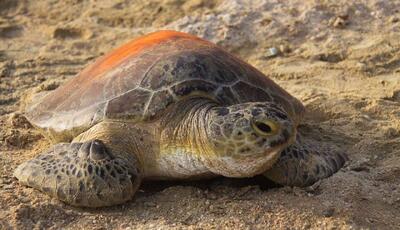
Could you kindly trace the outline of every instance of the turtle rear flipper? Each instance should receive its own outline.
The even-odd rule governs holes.
[[[272,168],[263,173],[263,175],[275,182],[282,185],[305,187],[311,185],[319,180],[330,176],[339,170],[345,163],[348,159],[346,154],[330,146],[324,145],[312,140],[303,137],[297,133],[296,142],[283,150],[280,157]]]
[[[122,203],[132,198],[140,182],[137,170],[134,166],[121,158],[115,156],[107,150],[104,144],[98,140],[75,143],[63,143],[55,145],[46,152],[33,159],[22,164],[15,170],[14,175],[22,184],[38,189],[51,196],[59,199],[71,205],[78,206],[91,207],[108,206]]]

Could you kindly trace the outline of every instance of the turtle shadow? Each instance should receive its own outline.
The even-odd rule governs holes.
[[[259,175],[249,178],[231,178],[220,176],[214,178],[208,179],[204,179],[184,181],[170,180],[172,181],[146,181],[141,185],[140,189],[149,196],[162,191],[170,187],[180,186],[187,187],[193,187],[202,190],[211,190],[216,187],[220,186],[224,186],[232,189],[245,187],[250,186],[258,186],[262,191],[266,191],[273,188],[278,188],[283,186],[276,183],[261,175]]]
[[[85,212],[94,215],[107,213],[111,215],[119,215],[126,210],[134,210],[143,208],[138,206],[142,206],[146,208],[147,203],[157,200],[157,196],[161,195],[170,189],[186,190],[184,189],[200,191],[202,199],[208,199],[202,195],[212,192],[218,196],[214,199],[220,199],[218,192],[218,188],[224,188],[224,190],[229,190],[232,194],[241,189],[244,189],[248,187],[254,187],[261,191],[267,191],[271,189],[284,187],[276,183],[261,175],[258,175],[250,178],[231,178],[220,176],[208,179],[186,180],[152,180],[143,182],[134,196],[132,200],[120,205],[110,206],[111,207],[90,208],[69,206],[70,209],[80,212]],[[192,196],[185,194],[178,194],[183,200],[187,195],[189,199]]]

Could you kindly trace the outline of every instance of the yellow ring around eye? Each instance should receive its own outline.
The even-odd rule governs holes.
[[[252,126],[256,133],[262,136],[271,136],[277,134],[279,129],[279,124],[278,124],[275,122],[268,120],[256,120],[252,122]]]

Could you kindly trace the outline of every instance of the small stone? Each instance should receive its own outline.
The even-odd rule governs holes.
[[[365,220],[370,223],[374,223],[374,220],[370,218],[366,218]]]
[[[18,201],[21,203],[29,203],[30,201],[31,200],[27,197],[21,196],[23,197],[18,198]]]
[[[332,217],[335,211],[335,209],[333,208],[328,208],[326,209],[322,212],[323,216],[328,217]]]
[[[157,206],[156,203],[152,202],[146,202],[143,204],[147,207],[156,207]]]
[[[369,115],[365,114],[362,114],[361,117],[366,120],[372,121],[372,119]]]
[[[15,187],[11,184],[7,184],[9,185],[5,185],[2,187],[6,190],[10,190],[14,188]]]
[[[12,76],[14,72],[16,67],[15,68],[15,64],[14,61],[9,61],[2,64],[0,62],[0,78],[5,77],[10,77]]]
[[[60,86],[61,82],[55,81],[48,81],[50,82],[45,82],[39,86],[39,91],[49,91],[54,90]]]
[[[351,171],[362,172],[370,172],[370,169],[368,165],[357,164],[357,165],[350,166],[349,168]]]
[[[347,12],[343,12],[338,14],[338,18],[340,18],[344,20],[348,20],[349,18],[349,14]]]
[[[333,17],[329,19],[328,24],[329,25],[333,25],[336,19],[336,18]]]
[[[336,28],[342,28],[347,25],[347,24],[346,20],[340,17],[337,17],[333,23],[333,26]]]
[[[367,69],[367,65],[361,62],[358,62],[356,65],[357,69],[360,71],[365,72]]]
[[[279,54],[279,50],[275,47],[272,47],[268,49],[267,52],[266,57],[271,58],[277,56]]]
[[[53,38],[58,39],[75,39],[80,38],[83,34],[82,30],[78,28],[56,28],[53,32]]]
[[[42,82],[46,80],[46,78],[40,75],[38,75],[34,77],[34,80],[37,82]]]
[[[387,128],[384,132],[384,136],[387,138],[394,138],[399,136],[400,135],[400,131],[392,127]]]
[[[0,179],[0,184],[11,184],[12,182],[13,181],[9,178],[2,178],[4,179]]]
[[[395,16],[391,16],[389,19],[389,22],[394,23],[400,22],[399,21],[400,19],[399,18]]]
[[[357,17],[358,16],[362,15],[362,12],[359,10],[355,10],[354,13]]]
[[[289,53],[291,50],[289,46],[285,45],[280,45],[279,48],[280,52],[283,53]]]

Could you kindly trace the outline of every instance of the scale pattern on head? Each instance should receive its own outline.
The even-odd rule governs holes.
[[[222,175],[230,177],[247,177],[259,174],[272,166],[279,156],[280,152],[287,146],[293,142],[296,132],[294,124],[291,119],[282,107],[273,102],[248,102],[229,106],[218,107],[214,108],[209,120],[207,136],[209,150],[204,160],[210,171]]]
[[[245,103],[221,108],[216,110],[217,115],[212,120],[210,127],[215,136],[210,138],[214,146],[221,149],[215,151],[222,156],[229,156],[233,157],[250,155],[255,156],[268,153],[265,152],[276,150],[276,148],[288,143],[293,136],[294,132],[294,128],[292,122],[285,112],[280,107],[273,103]]]
[[[272,101],[281,105],[297,125],[305,110],[300,102],[256,69],[213,44],[191,35],[173,31],[160,31],[131,42],[124,46],[99,59],[63,86],[59,88],[31,107],[27,114],[27,118],[35,125],[40,128],[49,129],[57,133],[68,131],[71,137],[77,134],[69,131],[76,129],[78,133],[90,127],[106,118],[139,121],[147,121],[159,118],[167,107],[183,98],[194,95],[211,99],[223,105],[232,105],[238,103]]]

